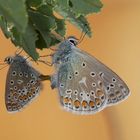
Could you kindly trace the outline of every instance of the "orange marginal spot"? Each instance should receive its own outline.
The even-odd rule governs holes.
[[[14,102],[13,104],[12,102],[12,106],[17,106],[18,104]]]
[[[96,105],[100,105],[101,104],[101,100],[98,98],[96,98],[95,101]]]
[[[18,97],[18,95],[15,91],[13,94],[14,97]]]
[[[30,92],[28,92],[27,95],[30,99],[31,98],[33,94]]]
[[[86,108],[88,105],[87,101],[83,101],[82,103],[82,107]]]
[[[97,90],[95,95],[98,97],[100,97],[104,95],[104,94],[101,90]]]
[[[79,100],[75,100],[74,103],[75,108],[79,108],[80,106],[80,101]]]
[[[89,105],[92,109],[95,105],[96,104],[92,101],[91,102],[90,100]]]
[[[28,95],[27,97],[27,95],[23,95],[23,100],[27,100]]]
[[[10,106],[11,108],[12,104],[13,103],[7,103],[6,106],[9,107]]]
[[[36,88],[34,87],[33,86],[30,90],[30,92],[34,92]]]
[[[101,88],[103,85],[103,84],[100,80],[98,84]]]
[[[70,101],[68,97],[64,97],[66,98],[63,98],[63,102],[64,104],[68,104],[69,100]]]
[[[110,99],[115,99],[116,98],[115,94],[112,93],[109,95]]]
[[[121,97],[122,95],[120,91],[116,91],[115,93],[117,97]]]
[[[19,96],[19,100],[23,100],[23,96],[21,96],[23,95]]]

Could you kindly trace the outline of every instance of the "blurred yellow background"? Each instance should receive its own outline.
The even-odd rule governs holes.
[[[79,46],[82,49],[88,52],[96,57],[116,72],[126,82],[130,89],[132,94],[127,100],[115,106],[107,108],[99,113],[87,116],[80,116],[72,114],[73,113],[63,111],[60,107],[58,99],[58,95],[55,90],[51,90],[49,81],[43,82],[44,88],[39,97],[21,112],[14,114],[7,113],[4,100],[5,88],[5,81],[8,67],[0,71],[0,94],[1,92],[0,101],[0,140],[70,140],[136,140],[140,139],[140,91],[140,0],[102,0],[104,6],[101,12],[102,13],[90,15],[88,18],[94,33],[92,38],[85,38]],[[2,60],[9,55],[13,55],[16,49],[9,40],[8,41],[0,31],[0,60]],[[67,23],[67,35],[75,35],[77,38],[80,37],[81,32],[71,25]],[[38,66],[35,63],[34,66],[41,72],[45,74],[52,74],[54,69],[41,64]]]

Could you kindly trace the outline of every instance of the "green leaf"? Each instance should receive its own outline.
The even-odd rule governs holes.
[[[56,27],[56,23],[54,18],[53,17],[44,15],[36,11],[29,10],[29,13],[30,17],[36,28],[36,30],[38,30],[44,39],[46,43],[46,47],[50,47],[49,46],[51,42],[51,39],[49,34],[51,30],[55,29]]]
[[[15,23],[15,25],[20,32],[24,32],[26,28],[28,20],[27,12],[26,11],[25,0],[0,0],[0,14],[4,16],[7,20],[8,21],[12,22],[14,25]]]
[[[51,39],[50,46],[53,46],[59,43],[60,43],[61,40],[57,38],[54,34],[50,34]]]
[[[71,11],[67,9],[61,9],[60,7],[56,6],[55,9],[58,13],[59,11],[60,16],[61,15],[67,20],[78,27],[81,31],[86,33],[90,38],[91,36],[91,30],[88,22],[85,17],[81,15],[78,17]]]
[[[100,1],[101,0],[69,0],[70,4],[71,4],[71,8],[74,12],[75,13],[79,15],[82,14],[80,15],[85,15],[95,12],[99,12],[103,5]]]
[[[50,5],[41,5],[41,6],[37,8],[37,10],[38,12],[44,14],[42,15],[50,16],[54,16],[53,13],[53,7]]]
[[[43,0],[27,0],[26,2],[28,6],[33,7],[39,7],[43,2]]]
[[[68,20],[72,21],[70,22],[76,25],[81,31],[86,33],[89,37],[91,37],[91,33],[92,33],[88,22],[86,18],[85,17],[81,15],[82,16],[76,17],[78,18],[72,17]]]
[[[22,35],[18,32],[17,28],[13,26],[10,31],[11,31],[11,40],[13,44],[14,42],[15,46],[20,46],[21,48],[22,44]]]
[[[55,28],[56,28],[56,23],[54,18],[49,16],[44,15],[36,11],[29,10],[29,14],[31,19],[35,25],[38,29],[38,30],[42,31],[46,31],[46,32],[50,31]]]
[[[66,31],[65,24],[65,20],[61,19],[57,19],[56,17],[55,21],[56,19],[57,28],[55,29],[56,33],[57,33],[62,36],[64,36]]]
[[[69,0],[58,0],[54,1],[57,2],[55,4],[59,7],[63,9],[68,9],[69,7]]]
[[[3,32],[6,37],[8,38],[12,35],[11,34],[7,29],[7,23],[6,19],[2,16],[0,16],[0,25]]]
[[[37,31],[38,35],[38,40],[36,42],[36,48],[43,50],[41,49],[46,48],[47,48],[46,43],[44,39],[40,33],[41,32]]]
[[[35,43],[38,38],[37,39],[37,34],[32,26],[29,24],[27,27],[25,32],[22,36],[22,42],[23,46],[22,46],[25,51],[36,61],[39,57],[39,55],[36,51],[36,48]]]

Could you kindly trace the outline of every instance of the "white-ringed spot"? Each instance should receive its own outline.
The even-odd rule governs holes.
[[[77,95],[78,93],[78,91],[76,90],[74,90],[74,94]]]
[[[90,72],[90,76],[93,77],[95,77],[96,73],[95,75],[95,72]]]
[[[86,67],[86,63],[84,62],[83,61],[81,65],[84,69]]]
[[[60,83],[60,87],[63,88],[64,86],[64,84],[62,83]]]
[[[68,79],[71,80],[72,78],[71,74],[70,76],[69,74]]]
[[[76,76],[80,74],[79,73],[78,71],[74,71],[76,72],[74,73]]]
[[[24,82],[21,80],[17,80],[18,85],[19,84],[22,84]]]
[[[66,92],[66,94],[71,94],[72,92],[72,90],[71,89],[67,89]]]
[[[91,96],[95,95],[95,93],[92,89],[90,92]]]
[[[20,71],[19,76],[22,77],[23,75],[22,71],[21,73]]]
[[[12,76],[16,76],[16,71],[13,71],[12,74]]]
[[[116,82],[116,79],[114,78],[112,78],[112,82]]]
[[[10,85],[14,85],[14,80],[11,80],[10,83]]]
[[[92,86],[95,87],[96,87],[96,83],[92,83]]]

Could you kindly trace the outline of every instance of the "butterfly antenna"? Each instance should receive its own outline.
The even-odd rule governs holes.
[[[84,34],[84,32],[86,28],[86,24],[85,24],[83,29],[82,30],[82,31],[78,44],[82,42],[85,36],[88,32],[87,30]]]
[[[83,40],[84,38],[87,33],[86,31],[83,36],[81,38],[78,43],[79,45]]]
[[[84,32],[84,28],[81,33],[81,35],[79,39],[79,41],[83,38]]]

